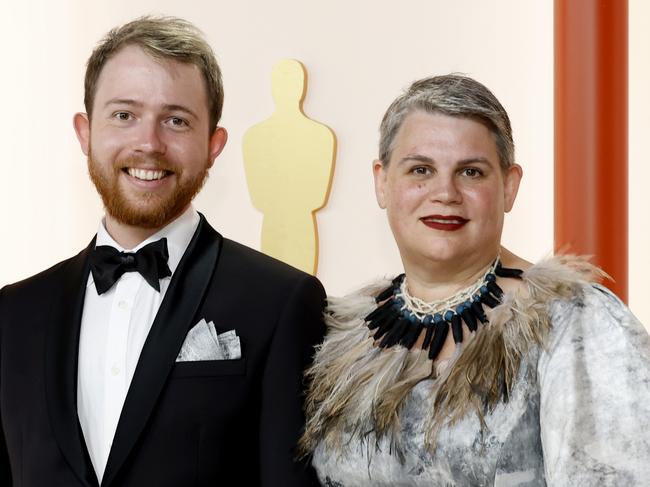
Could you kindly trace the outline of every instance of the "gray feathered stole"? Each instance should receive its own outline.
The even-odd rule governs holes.
[[[517,376],[522,359],[532,347],[543,346],[550,329],[549,305],[553,300],[569,298],[582,290],[582,286],[605,275],[584,258],[572,256],[556,256],[533,266],[522,274],[523,284],[515,293],[505,294],[502,304],[487,312],[490,323],[478,329],[470,340],[465,340],[448,362],[439,367],[433,367],[426,350],[415,348],[408,350],[400,345],[382,350],[373,344],[372,331],[364,324],[364,317],[377,306],[373,298],[390,284],[390,279],[383,279],[343,298],[330,298],[326,316],[328,333],[323,343],[318,347],[313,365],[306,373],[310,384],[306,406],[307,420],[305,433],[299,442],[303,456],[313,451],[319,442],[324,442],[326,448],[340,453],[345,437],[362,441],[372,432],[377,440],[386,436],[399,452],[400,407],[414,386],[422,380],[432,379],[433,407],[427,419],[425,443],[428,448],[434,451],[438,432],[444,425],[452,425],[473,411],[484,425],[484,415],[508,396],[508,392]]]

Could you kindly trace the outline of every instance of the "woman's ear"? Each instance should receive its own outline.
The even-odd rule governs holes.
[[[505,212],[511,211],[515,201],[523,174],[521,166],[517,164],[512,164],[506,171],[504,178],[504,208]]]
[[[382,209],[386,209],[386,198],[385,194],[386,178],[386,169],[380,159],[374,160],[372,165],[376,197],[378,204]]]

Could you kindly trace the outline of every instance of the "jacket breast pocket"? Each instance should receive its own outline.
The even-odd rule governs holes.
[[[171,374],[171,378],[211,377],[221,376],[244,375],[246,370],[246,362],[244,358],[230,360],[216,360],[196,361],[176,362]]]

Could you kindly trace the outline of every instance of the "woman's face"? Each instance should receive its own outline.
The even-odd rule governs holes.
[[[414,111],[405,118],[395,138],[391,158],[386,168],[377,160],[373,167],[377,199],[380,206],[385,209],[405,267],[426,265],[434,261],[462,266],[483,265],[496,256],[499,248],[504,216],[513,206],[522,174],[520,166],[515,165],[504,172],[501,168],[494,137],[485,124],[475,119]]]

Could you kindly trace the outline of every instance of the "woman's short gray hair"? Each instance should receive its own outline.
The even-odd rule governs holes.
[[[477,118],[486,124],[494,136],[502,169],[506,169],[514,164],[514,146],[510,121],[506,111],[491,91],[478,81],[466,76],[455,74],[424,78],[414,82],[407,91],[394,100],[383,117],[380,127],[379,158],[385,166],[390,159],[396,134],[408,114],[415,110],[421,110],[428,113],[440,113],[453,116]]]

